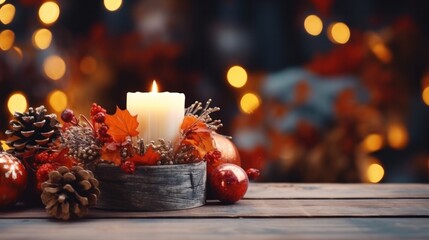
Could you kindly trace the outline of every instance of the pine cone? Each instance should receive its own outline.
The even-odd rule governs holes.
[[[59,219],[66,220],[83,217],[88,211],[89,207],[95,206],[100,192],[98,188],[99,183],[91,171],[85,170],[81,167],[77,166],[72,167],[70,171],[66,166],[62,166],[55,171],[49,172],[49,180],[42,184],[42,193],[41,198],[43,203],[46,207],[47,213]]]
[[[46,114],[46,109],[43,105],[35,109],[31,107],[24,113],[15,112],[14,117],[10,122],[10,129],[5,132],[7,136],[6,144],[12,148],[7,151],[17,157],[22,157],[25,153],[30,152],[39,147],[47,147],[56,139],[60,136],[61,125],[57,119],[56,114]]]

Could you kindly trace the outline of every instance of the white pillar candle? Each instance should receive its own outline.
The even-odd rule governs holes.
[[[180,126],[184,118],[185,104],[185,95],[182,93],[158,92],[156,83],[154,80],[151,92],[127,92],[127,110],[133,115],[137,115],[137,119],[139,123],[138,129],[140,138],[142,138],[146,144],[153,140],[156,141],[160,138],[169,141],[173,141],[178,135],[180,131]]]

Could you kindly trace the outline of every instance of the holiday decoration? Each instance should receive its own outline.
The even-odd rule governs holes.
[[[95,179],[93,174],[90,170],[85,170],[81,167],[75,166],[70,169],[64,166],[63,166],[54,171],[49,172],[49,180],[43,183],[42,188],[43,192],[41,198],[47,212],[58,219],[67,220],[74,218],[81,218],[88,212],[88,208],[96,205],[98,197],[100,193],[98,186],[99,184],[97,179]]]
[[[30,107],[27,112],[23,113],[16,112],[13,117],[15,118],[10,121],[10,129],[5,132],[8,138],[6,144],[13,148],[7,150],[15,156],[22,158],[25,153],[29,154],[35,150],[42,147],[48,148],[50,144],[60,136],[61,125],[58,121],[55,114],[46,114],[47,112],[46,108],[42,105],[42,106],[35,108]]]
[[[258,169],[254,168],[250,168],[246,170],[246,173],[250,181],[251,180],[256,180],[260,175],[260,171]]]
[[[10,205],[16,202],[24,191],[26,187],[27,181],[27,173],[25,168],[23,164],[16,158],[10,154],[2,151],[2,149],[0,146],[0,208]]]
[[[224,203],[232,203],[236,202],[242,198],[245,194],[247,190],[249,182],[246,172],[240,167],[234,164],[227,163],[223,163],[218,166],[211,171],[208,176],[208,182],[211,194],[214,198],[219,200]]]
[[[221,157],[219,163],[231,163],[236,165],[241,166],[241,161],[239,153],[236,147],[232,141],[226,137],[222,135],[213,132],[212,136],[214,141],[215,148],[221,152]]]

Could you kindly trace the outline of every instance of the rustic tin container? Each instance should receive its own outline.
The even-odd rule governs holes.
[[[125,174],[119,167],[106,164],[99,164],[94,171],[95,175],[100,183],[101,194],[97,206],[99,208],[112,210],[157,211],[186,209],[201,206],[205,204],[206,177],[206,162],[198,162],[200,163],[171,165],[149,166],[136,166],[136,170],[134,174]]]

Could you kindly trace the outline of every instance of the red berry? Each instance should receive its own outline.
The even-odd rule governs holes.
[[[126,161],[122,163],[121,166],[122,171],[128,174],[133,174],[135,171],[135,163],[132,161]]]
[[[213,196],[217,199],[224,203],[233,203],[238,201],[244,196],[247,191],[249,181],[246,172],[240,167],[234,164],[227,163],[223,163],[211,171],[208,176],[208,182],[210,191]]]
[[[94,117],[97,113],[101,112],[106,113],[106,109],[103,108],[99,105],[95,103],[93,103],[91,107],[90,113],[91,117]]]
[[[41,183],[48,180],[49,173],[54,170],[55,170],[51,163],[46,163],[42,165],[37,169],[36,175],[36,179]]]
[[[53,162],[53,161],[58,155],[59,154],[55,152],[51,153],[48,151],[44,151],[35,155],[35,162],[40,164],[49,163]]]
[[[104,138],[109,136],[107,132],[108,132],[108,127],[106,125],[102,125],[98,130],[98,132],[99,136]]]
[[[260,171],[258,169],[254,168],[250,168],[246,170],[246,174],[247,173],[249,179],[252,180],[256,180],[260,175]]]
[[[104,123],[105,121],[105,113],[103,112],[99,112],[94,116],[94,120],[98,123]]]
[[[73,110],[69,109],[65,109],[61,114],[61,118],[64,122],[68,123],[72,121],[74,118],[74,114]]]

